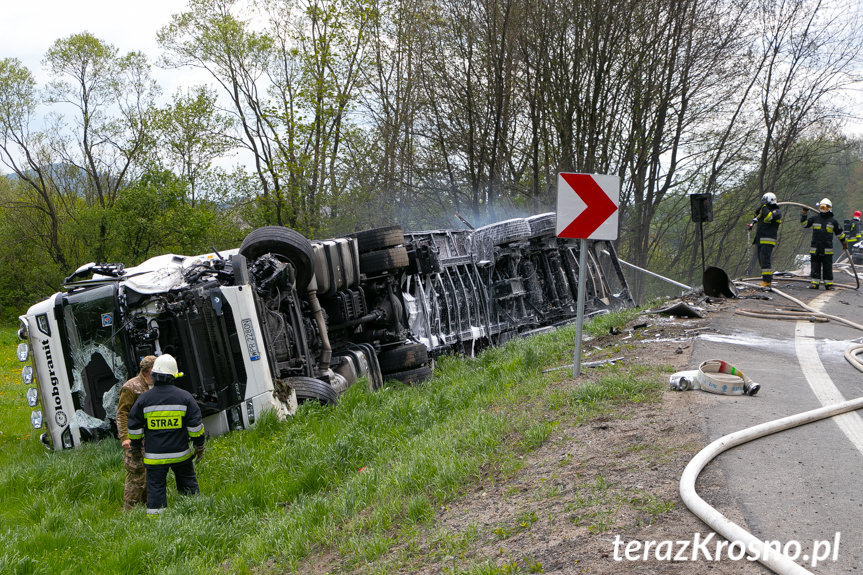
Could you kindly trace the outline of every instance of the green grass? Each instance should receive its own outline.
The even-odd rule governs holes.
[[[0,461],[5,466],[20,460],[28,460],[32,457],[41,454],[44,450],[39,442],[31,440],[39,435],[30,424],[30,414],[32,410],[26,403],[25,395],[27,387],[23,385],[21,378],[22,364],[16,359],[15,350],[20,341],[17,336],[17,327],[0,328]]]
[[[265,413],[252,429],[209,440],[206,455],[197,472],[202,494],[191,498],[178,498],[169,479],[169,509],[157,518],[149,518],[141,511],[122,513],[123,468],[121,447],[113,439],[64,453],[45,453],[30,425],[15,349],[18,342],[13,328],[0,329],[0,547],[0,573],[90,573],[97,564],[100,573],[280,573],[294,569],[308,556],[335,550],[348,565],[361,565],[381,559],[399,545],[411,545],[418,533],[432,525],[437,511],[491,473],[503,478],[521,468],[520,456],[543,445],[552,436],[560,418],[577,419],[614,410],[622,402],[655,400],[664,378],[648,371],[625,376],[610,366],[600,381],[564,391],[549,389],[555,376],[541,371],[571,357],[574,326],[488,350],[475,359],[441,358],[431,381],[414,387],[394,386],[371,394],[363,384],[352,387],[335,408],[306,403],[290,421],[280,422]],[[440,540],[447,556],[458,556],[458,548],[475,535],[475,530],[457,538]],[[527,513],[505,529],[511,533],[529,528],[538,517]],[[537,406],[552,410],[555,420],[536,419],[534,412]],[[525,557],[520,570],[537,573],[541,565]],[[644,500],[647,514],[661,512],[662,504]],[[479,564],[467,572],[508,572]]]
[[[643,312],[643,308],[629,308],[609,312],[611,313],[597,315],[591,318],[589,322],[584,325],[584,332],[592,336],[597,337],[608,334],[612,328],[619,329]]]

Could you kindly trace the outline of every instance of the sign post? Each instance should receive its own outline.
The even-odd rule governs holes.
[[[577,310],[577,329],[573,363],[573,377],[578,377],[580,373],[582,338],[587,260],[587,240],[616,240],[618,236],[618,211],[620,182],[619,177],[610,175],[567,173],[559,173],[557,195],[557,237],[579,239]]]

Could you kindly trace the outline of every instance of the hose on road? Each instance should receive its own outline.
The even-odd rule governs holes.
[[[789,295],[776,288],[770,288],[770,291],[793,302],[808,312],[808,315],[835,321],[863,331],[863,325],[857,323],[837,315],[829,314],[819,311],[813,308],[800,300]],[[779,318],[774,312],[760,312],[752,310],[737,310],[740,311],[745,311],[749,314],[755,317],[763,317],[768,318],[772,317]],[[750,287],[760,290],[760,286],[743,282],[737,282]],[[784,316],[780,319],[786,319]]]
[[[702,449],[687,465],[681,477],[679,491],[684,504],[704,522],[729,541],[743,543],[749,555],[779,575],[813,575],[810,571],[731,521],[701,498],[695,490],[695,483],[700,473],[708,463],[723,452],[747,442],[796,427],[863,408],[863,397],[823,407],[761,424],[723,436]],[[767,313],[750,310],[736,310],[742,315],[770,318],[821,321],[835,320],[863,331],[863,326],[841,317],[821,312],[801,301],[775,288],[770,288],[773,292],[801,306],[805,311],[793,311],[779,310]],[[863,344],[855,344],[846,349],[845,358],[859,370],[863,372],[863,365],[857,356],[863,353]],[[757,289],[756,285],[739,282]]]
[[[695,483],[700,473],[708,463],[723,452],[747,442],[792,428],[851,411],[863,408],[863,397],[838,404],[827,406],[761,424],[726,435],[712,442],[698,453],[687,465],[681,477],[679,492],[686,506],[704,522],[729,541],[743,543],[751,556],[756,557],[759,562],[780,575],[812,575],[810,571],[799,565],[777,550],[731,521],[704,501],[695,491]]]

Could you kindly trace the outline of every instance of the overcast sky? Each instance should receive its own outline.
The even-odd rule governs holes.
[[[159,52],[155,37],[158,30],[170,22],[171,15],[182,12],[186,7],[185,0],[146,0],[132,4],[116,0],[10,0],[3,3],[0,9],[0,58],[17,58],[32,71],[40,85],[44,84],[46,76],[42,69],[41,62],[48,49],[58,39],[86,31],[99,39],[115,46],[121,55],[134,51],[140,51],[146,54],[151,63],[157,59]],[[184,78],[183,74],[159,69],[154,66],[153,75],[163,88],[165,96],[172,94]]]
[[[185,0],[147,0],[133,5],[117,0],[7,0],[0,7],[0,58],[16,57],[31,70],[40,86],[44,86],[47,76],[42,69],[41,61],[49,47],[58,39],[86,31],[118,48],[120,55],[133,51],[145,52],[152,65],[160,54],[155,38],[157,31],[170,22],[171,15],[184,11],[187,5]],[[163,70],[153,66],[153,76],[163,88],[163,97],[167,100],[179,87],[211,82],[203,71],[183,71]],[[848,132],[857,135],[863,134],[863,124],[858,119],[847,127]],[[848,93],[853,102],[861,102],[861,85]],[[860,105],[854,105],[857,115],[861,115]]]

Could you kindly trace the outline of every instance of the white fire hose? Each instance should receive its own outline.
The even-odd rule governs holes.
[[[740,542],[745,545],[748,554],[779,575],[812,575],[812,573],[775,548],[768,546],[761,540],[731,521],[703,500],[695,491],[695,483],[701,471],[718,455],[734,447],[759,438],[796,427],[863,408],[863,397],[823,407],[764,423],[726,435],[712,442],[698,453],[687,465],[681,477],[679,491],[684,504],[699,518],[730,542]],[[823,313],[774,288],[773,292],[797,303],[815,317],[833,319],[859,329],[863,326],[840,317]],[[863,364],[855,357],[863,351],[863,343],[847,348],[845,358],[863,372]]]
[[[714,359],[702,362],[696,370],[677,372],[670,377],[670,385],[673,390],[682,391],[699,389],[710,393],[728,395],[754,395],[760,390],[760,384],[756,383],[734,366],[722,360]]]
[[[714,441],[699,452],[687,465],[681,477],[679,492],[686,506],[697,516],[718,533],[731,542],[739,541],[744,544],[749,555],[756,557],[759,562],[780,575],[812,575],[810,571],[802,567],[775,548],[769,547],[761,540],[731,521],[703,500],[695,491],[695,483],[699,474],[710,461],[723,452],[744,443],[772,434],[851,411],[863,408],[863,397],[837,404],[820,408],[764,423],[726,435]]]

